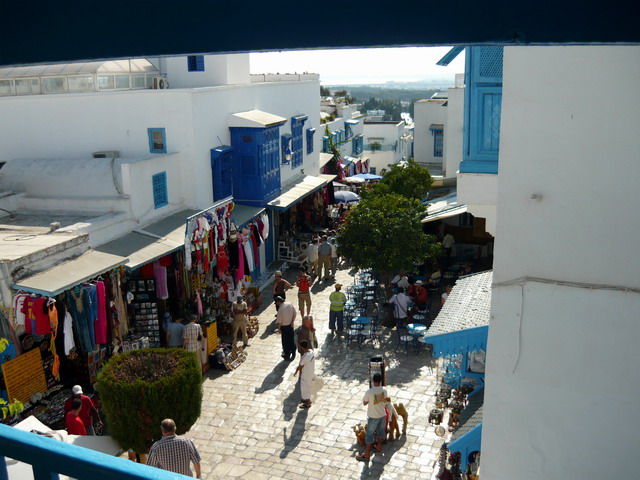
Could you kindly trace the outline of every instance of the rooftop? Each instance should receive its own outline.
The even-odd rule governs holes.
[[[489,325],[493,271],[489,271],[477,273],[461,277],[457,280],[443,307],[429,329],[429,335],[436,335],[454,332],[471,328]]]

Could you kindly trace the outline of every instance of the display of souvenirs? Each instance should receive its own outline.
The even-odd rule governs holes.
[[[158,311],[158,307],[156,301],[156,287],[154,279],[132,279],[128,281],[128,291],[133,295],[133,299],[129,306],[130,316],[130,323],[138,337],[147,337],[149,342],[149,347],[160,347],[160,324]],[[127,351],[133,349],[131,344],[123,342],[123,351]],[[141,348],[141,345],[136,342],[136,348]]]

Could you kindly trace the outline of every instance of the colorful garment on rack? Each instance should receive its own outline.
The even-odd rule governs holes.
[[[165,299],[169,298],[168,286],[167,279],[167,271],[166,267],[162,266],[159,261],[153,262],[153,267],[155,283],[156,296],[160,299]]]
[[[73,330],[80,344],[77,345],[82,352],[91,352],[94,348],[94,320],[91,314],[91,302],[90,295],[88,290],[80,287],[77,287],[67,292],[67,302],[68,308],[73,320]]]
[[[104,281],[98,280],[95,285],[96,286],[97,306],[97,317],[94,324],[95,338],[95,344],[104,345],[108,343],[107,336],[107,331],[108,327],[107,322],[107,306],[106,289]]]

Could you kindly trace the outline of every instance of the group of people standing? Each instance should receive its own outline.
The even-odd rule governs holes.
[[[329,280],[331,276],[335,276],[338,264],[337,243],[335,231],[331,231],[328,235],[323,235],[319,238],[315,236],[307,248],[306,255],[309,268],[309,273],[319,280]]]

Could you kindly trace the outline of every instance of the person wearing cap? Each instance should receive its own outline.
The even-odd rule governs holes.
[[[232,304],[232,310],[234,319],[232,327],[233,332],[232,337],[232,342],[235,346],[237,339],[238,330],[242,333],[243,347],[249,346],[248,342],[247,327],[248,322],[247,313],[248,306],[246,302],[244,302],[242,296],[237,296],[236,302]]]
[[[168,324],[166,328],[166,338],[167,346],[172,348],[179,347],[183,347],[184,337],[184,325],[182,324],[183,318],[177,318],[176,320]]]
[[[276,321],[279,334],[281,334],[282,347],[283,351],[282,356],[286,361],[291,361],[295,358],[296,352],[296,347],[294,337],[294,323],[296,316],[296,310],[292,304],[284,301],[284,298],[277,296],[275,300],[277,308]]]
[[[287,290],[293,287],[288,281],[284,279],[281,271],[277,270],[275,273],[275,279],[273,285],[272,292],[273,290],[274,302],[277,297],[281,297],[283,300],[286,299],[286,290]],[[276,302],[276,310],[280,309],[279,308]]]
[[[90,398],[83,394],[83,388],[79,385],[75,385],[72,389],[72,396],[65,401],[64,408],[65,416],[74,409],[73,405],[75,399],[79,399],[82,407],[77,415],[80,417],[85,428],[87,435],[95,435],[95,431],[93,425],[93,418],[100,420],[98,412]]]
[[[335,286],[335,291],[331,293],[329,297],[330,303],[329,322],[329,326],[331,333],[335,333],[336,329],[336,322],[337,324],[337,330],[340,334],[343,330],[344,312],[344,308],[347,301],[346,295],[342,292],[341,293],[342,284],[337,283]]]
[[[428,292],[423,283],[422,280],[417,280],[414,285],[414,297],[418,310],[424,310],[427,308],[428,298]]]

